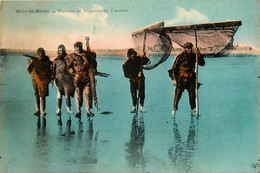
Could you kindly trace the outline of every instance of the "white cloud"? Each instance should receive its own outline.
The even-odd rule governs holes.
[[[195,9],[190,9],[189,11],[184,9],[185,8],[177,7],[177,15],[176,17],[165,22],[166,27],[167,26],[174,25],[191,24],[195,24],[208,22],[210,21],[206,16],[202,14],[198,11]]]
[[[85,42],[85,37],[88,36],[90,37],[90,44],[92,49],[102,49],[106,48],[113,49],[119,49],[124,48],[133,47],[133,42],[131,36],[131,32],[128,28],[121,25],[112,25],[107,22],[108,15],[104,12],[97,12],[105,9],[99,5],[93,5],[87,9],[82,9],[78,8],[82,13],[72,12],[65,12],[55,13],[59,20],[56,18],[50,18],[50,25],[55,22],[61,22],[56,26],[47,30],[39,28],[40,29],[34,29],[34,27],[29,27],[24,29],[24,32],[19,32],[19,33],[15,30],[10,30],[3,32],[3,36],[0,41],[1,48],[31,49],[35,50],[39,47],[43,47],[47,50],[56,50],[59,44],[64,44],[68,50],[73,50],[73,44],[77,41]],[[86,12],[90,10],[91,8],[92,12]],[[92,10],[98,10],[95,12]]]
[[[106,25],[107,23],[106,19],[108,18],[108,15],[105,11],[104,13],[104,9],[102,6],[94,4],[94,5],[91,6],[91,8],[87,9],[78,8],[79,11],[80,9],[80,13],[76,12],[78,11],[72,12],[65,12],[67,11],[59,12],[55,13],[56,15],[61,16],[77,21],[81,23],[86,22],[89,24],[101,25],[102,26]]]

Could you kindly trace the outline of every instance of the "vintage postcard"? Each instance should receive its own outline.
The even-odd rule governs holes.
[[[116,173],[131,172],[135,173],[210,172],[225,173],[236,172],[260,172],[259,139],[259,78],[260,30],[259,26],[260,0],[254,0],[165,0],[161,1],[133,0],[39,1],[5,1],[0,1],[0,135],[0,172],[7,173],[63,172]]]

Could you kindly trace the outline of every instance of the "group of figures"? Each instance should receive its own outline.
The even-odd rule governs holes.
[[[173,109],[172,114],[175,115],[178,108],[178,104],[184,90],[187,89],[189,95],[189,99],[191,111],[191,114],[194,115],[196,114],[196,104],[195,100],[196,98],[195,92],[196,86],[196,74],[195,70],[196,56],[198,57],[198,65],[204,66],[205,62],[203,56],[200,54],[199,49],[193,49],[193,44],[189,42],[183,45],[184,51],[177,55],[171,68],[168,72],[170,77],[173,81],[173,83],[176,87],[174,97]],[[140,111],[145,112],[144,108],[143,108],[145,96],[145,78],[142,72],[142,66],[148,64],[149,60],[145,55],[143,57],[137,56],[137,52],[133,49],[129,49],[127,53],[128,59],[124,62],[123,67],[124,74],[126,78],[129,78],[133,105],[132,113],[136,112],[136,106],[140,100]],[[137,96],[137,90],[139,94]]]
[[[74,93],[76,93],[76,111],[75,118],[81,118],[81,108],[83,104],[83,91],[85,95],[85,105],[88,116],[95,116],[91,111],[94,102],[95,106],[98,107],[96,92],[96,83],[95,76],[97,73],[97,68],[96,53],[90,50],[87,39],[87,51],[83,50],[83,42],[76,42],[74,45],[75,52],[68,55],[64,45],[58,46],[57,57],[52,63],[47,55],[45,55],[45,51],[42,47],[37,50],[38,56],[29,60],[28,71],[32,76],[32,81],[35,92],[36,100],[36,111],[33,115],[40,116],[46,116],[45,110],[46,104],[46,98],[49,94],[48,87],[50,82],[52,81],[57,89],[57,107],[56,114],[61,115],[62,96],[65,96],[67,113],[72,114],[71,105],[71,97],[74,97]],[[189,94],[189,100],[192,114],[194,114],[196,105],[195,100],[195,88],[196,76],[195,72],[196,54],[198,57],[198,64],[202,66],[206,64],[198,49],[193,51],[193,44],[189,42],[184,45],[184,51],[176,57],[171,69],[168,71],[173,83],[176,87],[172,114],[174,115],[178,108],[178,103],[184,90],[187,89]],[[138,56],[136,51],[132,48],[127,50],[127,59],[123,64],[124,77],[129,78],[130,84],[130,89],[132,97],[132,101],[133,107],[130,113],[137,113],[139,104],[140,104],[140,112],[146,112],[144,108],[145,92],[145,78],[143,72],[143,65],[145,65],[149,62],[149,58],[145,54],[142,56]]]
[[[39,48],[37,51],[38,56],[29,61],[29,64],[27,68],[28,72],[32,75],[32,81],[35,92],[36,100],[36,111],[34,115],[38,116],[41,115],[46,116],[45,110],[46,104],[46,98],[49,94],[48,87],[49,84],[52,80],[57,90],[57,107],[56,114],[61,115],[62,96],[65,96],[66,99],[67,113],[72,114],[71,107],[71,97],[74,97],[74,93],[76,93],[76,103],[77,113],[74,115],[78,118],[81,118],[81,109],[83,102],[83,91],[85,95],[85,100],[86,108],[88,116],[95,116],[90,110],[93,104],[92,102],[94,99],[95,106],[98,106],[97,97],[96,98],[95,80],[94,76],[96,72],[97,64],[96,57],[96,53],[89,50],[83,51],[83,42],[76,42],[74,45],[75,52],[68,55],[64,45],[60,45],[58,48],[57,57],[52,63],[49,58],[49,57],[45,55],[45,51],[43,48]]]

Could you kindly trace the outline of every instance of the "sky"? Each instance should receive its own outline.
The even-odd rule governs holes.
[[[234,44],[248,45],[255,49],[260,50],[260,30],[259,26],[260,20],[260,0],[160,0],[140,0],[136,1],[130,0],[86,0],[84,1],[1,1],[1,29],[0,48],[25,49],[37,49],[39,46],[49,50],[56,50],[59,44],[64,44],[69,49],[73,49],[73,44],[77,41],[85,42],[85,36],[90,36],[90,47],[93,49],[123,49],[135,46],[131,36],[133,31],[164,20],[166,26],[226,21],[235,20],[242,20],[242,25],[238,30],[234,38]]]

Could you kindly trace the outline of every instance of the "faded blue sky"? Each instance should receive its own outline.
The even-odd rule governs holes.
[[[249,45],[256,49],[260,49],[259,36],[259,22],[260,0],[208,0],[166,0],[162,1],[148,0],[133,1],[129,0],[98,0],[92,1],[88,0],[86,1],[14,1],[16,2],[7,1],[1,2],[2,13],[1,28],[1,48],[6,48],[35,49],[41,46],[47,49],[55,50],[59,44],[63,44],[71,50],[73,43],[77,41],[84,41],[85,36],[90,36],[91,48],[126,48],[134,46],[131,36],[132,31],[160,21],[164,21],[166,26],[224,21],[233,20],[241,20],[242,24],[235,36],[235,44]],[[49,10],[49,13],[24,13],[26,12],[17,13],[17,10],[37,10],[35,9]],[[63,10],[81,10],[82,13],[69,12],[63,13],[57,13],[58,9]],[[97,12],[87,13],[82,11],[91,9],[94,10],[102,10],[106,12]],[[123,10],[120,12],[115,12],[115,10]]]

